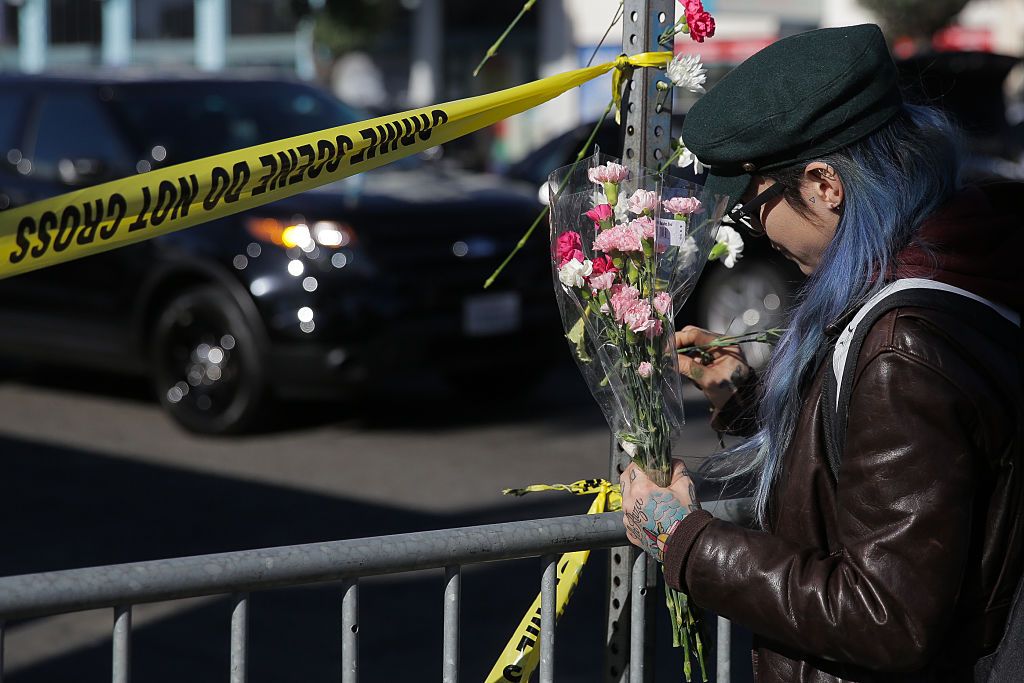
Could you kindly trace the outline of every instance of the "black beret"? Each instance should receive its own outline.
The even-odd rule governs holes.
[[[750,184],[752,174],[769,171],[834,152],[873,133],[894,118],[902,108],[897,72],[880,28],[873,24],[814,30],[778,40],[746,60],[730,72],[689,110],[682,128],[683,143],[709,170],[706,190],[709,195],[728,195],[733,203],[739,200]]]

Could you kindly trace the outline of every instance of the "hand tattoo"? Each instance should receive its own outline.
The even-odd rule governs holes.
[[[633,535],[639,539],[644,550],[658,561],[663,563],[665,546],[669,536],[689,511],[668,491],[652,491],[646,502],[642,499],[637,499],[632,510],[626,512],[626,524]]]

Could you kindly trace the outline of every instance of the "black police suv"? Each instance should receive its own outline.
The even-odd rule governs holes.
[[[492,289],[484,291],[481,284],[536,216],[535,188],[495,177],[471,174],[421,158],[407,160],[266,206],[109,252],[0,281],[0,352],[5,356],[149,376],[162,405],[181,425],[200,433],[243,431],[260,419],[270,399],[357,396],[369,383],[404,377],[408,371],[435,368],[456,386],[482,390],[495,373],[516,379],[504,387],[526,387],[541,374],[561,339],[544,238],[535,239]],[[363,116],[313,86],[288,80],[213,78],[75,78],[8,76],[0,78],[0,208],[16,206],[130,174],[360,120]]]

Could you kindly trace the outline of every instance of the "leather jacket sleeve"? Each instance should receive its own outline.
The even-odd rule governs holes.
[[[743,624],[766,639],[808,655],[885,671],[914,671],[926,665],[950,624],[969,551],[972,501],[980,446],[974,442],[977,412],[969,396],[938,368],[904,351],[888,349],[867,360],[851,399],[849,429],[836,491],[835,541],[829,550],[798,545],[770,533],[749,530],[699,514],[688,516],[668,541],[666,564],[668,582],[686,590],[697,604]],[[793,444],[788,457],[801,458],[801,444]]]

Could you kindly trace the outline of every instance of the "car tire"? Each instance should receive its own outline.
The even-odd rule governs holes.
[[[212,435],[246,432],[263,414],[268,398],[263,360],[254,334],[238,306],[228,293],[215,286],[200,286],[183,292],[172,299],[160,310],[151,329],[152,377],[161,405],[180,425],[193,432]]]
[[[697,325],[714,332],[735,335],[783,326],[786,312],[791,304],[795,286],[784,269],[769,263],[741,261],[735,268],[730,269],[712,262],[698,293],[696,309]],[[766,365],[772,349],[771,345],[759,343],[748,343],[743,345],[744,354],[752,368],[759,369]]]

